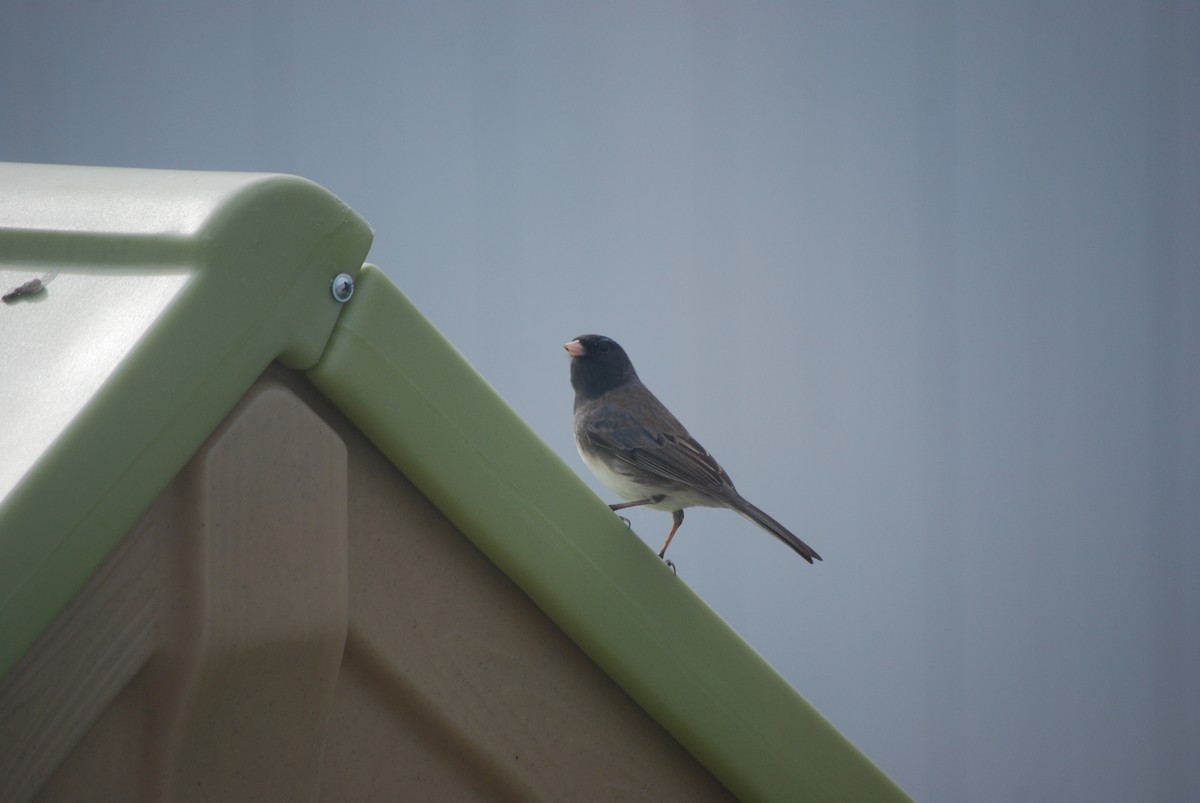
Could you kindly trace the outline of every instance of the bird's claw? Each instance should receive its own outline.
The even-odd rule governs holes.
[[[631,528],[631,520],[623,516],[618,515],[619,520],[628,528]]]
[[[669,559],[664,559],[664,563],[665,561],[666,566],[670,568],[673,574],[677,576],[677,572],[675,564]]]

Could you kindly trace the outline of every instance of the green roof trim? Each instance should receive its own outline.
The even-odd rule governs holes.
[[[720,780],[743,800],[907,801],[907,796],[832,726],[654,555],[515,413],[381,271],[369,265],[363,269],[355,297],[338,320],[324,356],[307,376],[500,568],[594,660]]]
[[[0,540],[0,677],[22,656],[268,364],[275,358],[299,370],[315,364],[342,307],[330,294],[330,280],[342,270],[356,275],[373,239],[367,223],[334,196],[312,182],[291,176],[0,164],[0,281],[16,284],[34,276],[56,273],[43,293],[0,305]]]
[[[908,800],[899,789],[799,695],[640,541],[530,429],[378,268],[362,265],[373,235],[365,222],[337,198],[311,182],[291,176],[0,164],[0,293],[36,276],[55,276],[43,293],[0,306],[0,595],[0,678],[23,655],[272,360],[304,372],[461,530],[624,689],[736,795],[745,800]],[[343,306],[331,297],[330,281],[341,272],[358,278],[354,297]]]

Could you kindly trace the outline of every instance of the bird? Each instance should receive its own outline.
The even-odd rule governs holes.
[[[683,521],[685,508],[697,506],[731,508],[779,539],[811,564],[821,556],[780,523],[740,495],[726,471],[642,382],[625,350],[610,337],[585,333],[563,345],[570,356],[570,378],[574,392],[574,439],[583,461],[605,486],[626,501],[608,506],[614,511],[640,506],[672,512],[673,525],[658,555],[662,559]]]

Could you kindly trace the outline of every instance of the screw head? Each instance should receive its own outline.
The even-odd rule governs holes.
[[[331,281],[331,292],[334,299],[340,303],[345,303],[350,300],[354,292],[355,286],[354,280],[352,276],[346,273],[340,273]]]

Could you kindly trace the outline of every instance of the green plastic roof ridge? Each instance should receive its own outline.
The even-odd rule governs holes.
[[[652,553],[523,421],[382,272],[370,265],[363,268],[355,297],[339,317],[325,353],[307,376],[410,480],[608,674],[741,800],[902,801],[910,798],[823,717]]]
[[[273,359],[300,370],[316,363],[342,307],[329,292],[332,278],[342,271],[356,277],[373,239],[369,226],[342,201],[312,182],[293,176],[0,163],[0,271],[56,275],[40,295],[0,306],[0,415],[6,423],[0,442],[0,572],[0,678],[9,671]]]
[[[10,669],[273,359],[307,375],[406,475],[624,689],[736,795],[745,800],[908,800],[902,792],[814,709],[656,557],[531,430],[377,268],[364,268],[354,298],[343,307],[330,297],[329,282],[338,273],[357,275],[372,238],[367,224],[337,198],[303,178],[274,175],[0,164],[0,272],[59,273],[45,293],[0,309],[0,454],[18,467],[15,474],[0,460],[0,678]],[[53,375],[56,350],[79,345],[98,323],[119,345],[87,349]],[[82,368],[96,383],[80,390],[77,374]],[[62,390],[77,406],[60,411]]]

